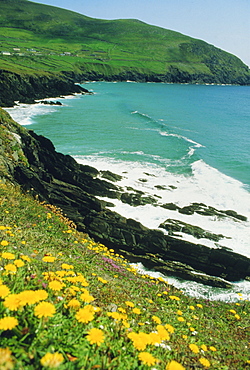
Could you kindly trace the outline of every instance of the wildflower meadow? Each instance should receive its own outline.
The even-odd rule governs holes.
[[[249,311],[250,303],[239,294],[237,302],[229,303],[193,298],[185,295],[162,279],[139,274],[120,253],[92,240],[87,234],[79,233],[73,223],[58,209],[50,205],[42,204],[27,194],[22,194],[19,189],[9,184],[0,183],[0,370],[69,369],[107,370],[112,369],[127,370],[131,369],[172,370],[195,369],[234,370],[250,369],[250,318]]]

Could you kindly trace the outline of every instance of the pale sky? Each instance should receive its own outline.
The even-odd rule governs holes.
[[[36,0],[35,2],[55,6],[74,11],[93,18],[106,19],[114,19],[129,18],[138,19],[149,24],[180,32],[186,35],[203,40],[235,55],[250,67],[250,0]]]

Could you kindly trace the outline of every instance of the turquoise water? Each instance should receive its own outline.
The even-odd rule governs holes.
[[[87,88],[93,90],[95,94],[65,101],[66,106],[57,108],[50,115],[49,122],[47,115],[36,116],[32,129],[52,139],[58,150],[73,155],[89,155],[101,153],[117,159],[154,163],[168,167],[169,171],[180,173],[191,173],[190,165],[197,160],[201,159],[206,163],[225,174],[238,180],[250,187],[250,87],[232,86],[216,86],[163,84],[113,83],[97,82],[87,84]]]

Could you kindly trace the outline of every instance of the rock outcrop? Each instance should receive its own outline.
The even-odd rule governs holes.
[[[231,284],[225,281],[235,281],[250,277],[250,259],[244,256],[222,248],[212,249],[201,244],[195,244],[167,234],[160,230],[149,229],[133,219],[128,219],[109,209],[113,199],[117,198],[134,206],[140,205],[150,202],[154,204],[157,200],[151,198],[133,189],[129,192],[116,184],[120,177],[108,171],[102,173],[92,167],[79,164],[70,156],[56,152],[54,146],[50,140],[22,127],[13,121],[7,113],[0,108],[0,137],[1,141],[0,156],[0,178],[13,183],[20,184],[23,190],[28,190],[40,199],[61,208],[64,212],[77,226],[80,231],[86,232],[96,240],[122,253],[131,261],[141,261],[148,267],[169,274],[215,286],[227,287]],[[227,217],[237,217],[236,213],[228,210]],[[109,198],[110,202],[98,199],[99,196]],[[220,238],[224,235],[213,235],[211,237]],[[203,232],[194,227],[193,232]],[[190,230],[190,226],[182,225]]]
[[[55,97],[77,93],[89,93],[87,89],[85,89],[80,86],[75,84],[76,76],[71,76],[63,73],[57,74],[31,75],[22,75],[3,70],[0,70],[0,107],[9,107],[15,105],[15,102],[26,103],[30,104],[35,103],[35,100],[51,97]]]

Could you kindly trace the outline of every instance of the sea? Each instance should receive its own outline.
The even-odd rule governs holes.
[[[134,207],[112,198],[113,209],[124,216],[132,218],[151,228],[157,229],[162,222],[169,218],[185,222],[226,237],[217,243],[204,239],[198,239],[179,232],[179,238],[206,245],[212,248],[225,247],[250,258],[250,86],[172,84],[162,83],[108,82],[91,81],[81,85],[94,94],[59,97],[47,100],[60,101],[63,105],[27,104],[18,104],[14,107],[6,109],[17,122],[52,140],[57,151],[73,156],[78,162],[92,166],[100,170],[108,170],[121,175],[122,179],[116,184],[125,188],[131,187],[157,197],[159,204],[174,203],[181,208],[195,202],[202,203],[220,210],[232,210],[247,217],[247,222],[229,218],[219,218],[215,216],[185,215],[175,211],[149,205]],[[228,301],[250,299],[250,281],[235,282],[230,290],[215,288],[150,271],[146,271],[151,275],[165,277],[167,281],[191,296]],[[137,264],[138,271],[145,273],[143,265]]]

